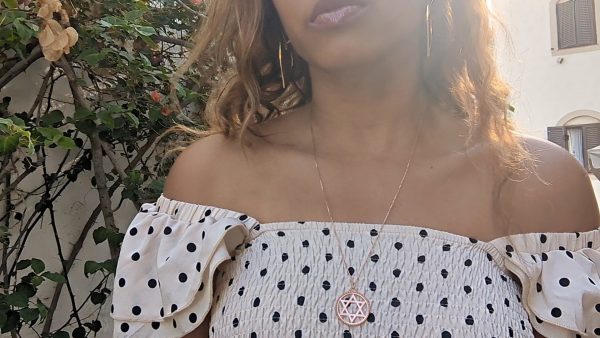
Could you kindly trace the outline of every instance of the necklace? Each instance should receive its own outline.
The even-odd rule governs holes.
[[[357,284],[365,264],[379,239],[382,229],[396,201],[405,179],[415,152],[421,129],[422,115],[419,120],[419,129],[413,146],[412,151],[401,180],[394,197],[391,202],[382,224],[380,225],[375,238],[368,253],[360,266],[355,279],[350,272],[350,268],[346,262],[346,258],[336,231],[334,222],[325,191],[321,173],[318,164],[316,156],[316,147],[313,126],[313,111],[311,104],[310,115],[310,125],[313,149],[314,164],[319,177],[320,185],[331,224],[332,231],[335,237],[342,259],[345,268],[350,278],[350,288],[339,296],[336,300],[334,306],[335,313],[340,321],[345,324],[351,326],[357,326],[363,324],[367,319],[371,311],[371,304],[364,294],[357,290]]]

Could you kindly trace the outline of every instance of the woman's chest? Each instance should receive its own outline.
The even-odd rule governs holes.
[[[350,223],[337,232],[340,246],[330,228],[312,223],[307,225],[311,231],[292,229],[265,231],[251,241],[233,260],[222,265],[217,273],[213,306],[211,310],[211,335],[215,337],[231,336],[236,337],[407,337],[423,336],[462,337],[532,337],[532,330],[520,302],[518,285],[497,265],[491,254],[474,243],[467,244],[449,237],[431,235],[439,232],[417,230],[381,233],[372,251],[370,246],[377,238],[377,230],[365,231],[366,224],[361,225],[361,231],[353,231]],[[337,318],[336,299],[350,288],[351,278],[357,280],[356,289],[364,295],[370,306],[366,323],[359,326],[348,327]]]

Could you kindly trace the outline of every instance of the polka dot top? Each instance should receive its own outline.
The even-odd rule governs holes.
[[[335,227],[350,267],[347,272],[329,222],[311,221],[260,223],[249,215],[229,209],[174,200],[162,195],[153,203],[144,203],[127,229],[116,269],[111,315],[114,319],[114,337],[184,337],[207,319],[210,337],[500,337],[532,338],[534,330],[546,337],[600,337],[600,229],[579,233],[531,233],[515,235],[486,242],[439,230],[409,225],[385,225],[372,254],[366,262],[356,288],[372,302],[366,323],[351,327],[338,320],[334,305],[336,298],[349,289],[349,274],[355,274],[377,234],[378,224],[336,222]]]

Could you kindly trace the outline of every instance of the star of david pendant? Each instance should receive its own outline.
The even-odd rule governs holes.
[[[338,319],[343,323],[350,326],[357,326],[363,324],[367,319],[367,318],[370,313],[370,303],[364,295],[354,289],[350,289],[341,295],[336,301],[335,308]]]

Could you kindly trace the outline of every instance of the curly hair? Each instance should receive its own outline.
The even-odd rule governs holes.
[[[203,113],[207,126],[207,130],[198,130],[179,125],[169,129],[194,135],[198,138],[217,133],[239,140],[243,148],[246,130],[256,135],[252,126],[290,111],[310,101],[312,96],[310,76],[306,62],[291,48],[295,62],[293,67],[286,66],[280,71],[278,57],[278,44],[282,41],[283,27],[271,0],[207,0],[206,16],[194,37],[194,45],[186,61],[172,76],[170,97],[178,108],[175,86],[192,65],[202,65],[202,73],[208,79],[217,79]],[[509,178],[525,172],[531,172],[533,157],[520,141],[510,111],[509,97],[511,89],[501,77],[495,59],[495,21],[506,32],[506,28],[499,17],[489,9],[485,0],[436,0],[431,9],[433,28],[431,57],[421,59],[422,86],[431,102],[465,121],[469,131],[465,146],[473,142],[483,142],[491,148],[496,167],[503,173],[504,180],[498,184],[495,194],[500,195],[500,187]],[[282,71],[289,85],[284,88],[281,81]],[[421,40],[426,41],[426,32],[423,28]]]

